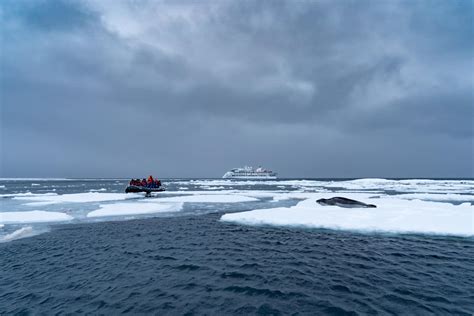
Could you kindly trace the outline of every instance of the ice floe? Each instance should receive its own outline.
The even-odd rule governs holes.
[[[400,180],[376,178],[364,178],[366,179],[344,180],[346,181],[334,180],[282,180],[268,181],[246,180],[196,180],[175,182],[184,185],[194,185],[203,186],[208,189],[212,187],[247,186],[283,186],[314,191],[324,191],[328,189],[367,190],[389,190],[401,192],[407,192],[444,193],[448,192],[455,193],[467,193],[474,194],[474,180],[443,180],[421,179],[410,179]]]
[[[0,242],[8,242],[13,240],[27,237],[35,235],[34,234],[34,232],[33,227],[29,226],[25,227],[23,227],[11,233],[4,236],[0,237]]]
[[[54,222],[69,221],[73,219],[73,217],[65,213],[59,212],[53,212],[34,210],[36,211],[7,212],[0,212],[0,223],[4,224],[21,223],[27,223],[50,222]]]
[[[262,209],[244,212],[226,214],[221,217],[222,221],[251,225],[264,225],[291,226],[361,231],[366,232],[417,233],[468,236],[474,235],[474,207],[467,203],[459,205],[454,205],[447,203],[400,199],[389,197],[372,198],[367,194],[345,194],[346,197],[377,205],[375,209],[358,208],[350,209],[333,206],[319,206],[315,201],[320,198],[329,198],[335,196],[326,194],[311,194],[306,196],[306,200],[301,201],[295,206],[287,208],[278,208]]]
[[[420,179],[395,180],[385,179],[355,179],[357,180],[339,181],[333,181],[325,185],[325,187],[332,188],[341,188],[353,190],[389,190],[401,192],[420,193],[465,193],[474,194],[474,180],[442,180]]]
[[[403,199],[414,200],[416,199],[430,201],[442,201],[465,202],[474,202],[474,195],[460,194],[445,194],[423,193],[413,193],[411,194],[403,194],[392,196],[391,197]]]
[[[25,197],[32,197],[49,196],[56,195],[58,194],[53,192],[47,193],[45,193],[35,194],[29,191],[28,192],[16,193],[4,194],[0,194],[0,198],[6,198]]]
[[[99,217],[114,216],[135,215],[139,215],[156,213],[163,212],[172,212],[179,211],[182,207],[182,203],[120,203],[111,204],[101,205],[99,209],[88,213],[86,217]]]
[[[237,195],[211,194],[205,194],[201,195],[190,195],[182,196],[166,197],[155,199],[151,199],[146,201],[153,202],[157,201],[162,202],[177,202],[200,203],[230,203],[251,202],[258,201],[258,199],[253,197]]]
[[[143,197],[143,195],[136,194],[114,193],[105,193],[89,192],[87,193],[80,193],[57,195],[45,195],[23,196],[15,196],[14,199],[26,200],[31,201],[38,201],[34,204],[30,203],[29,205],[43,205],[61,203],[76,203],[99,202],[109,201],[124,200],[134,198]]]

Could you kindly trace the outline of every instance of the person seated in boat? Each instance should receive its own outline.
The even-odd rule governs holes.
[[[153,181],[153,177],[150,175],[147,180],[147,187],[152,187]]]
[[[145,178],[143,178],[140,183],[140,186],[142,186],[146,187],[147,186],[147,182]]]

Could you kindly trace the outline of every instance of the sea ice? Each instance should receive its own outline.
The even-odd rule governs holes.
[[[11,241],[15,239],[23,238],[31,236],[34,234],[33,229],[31,226],[26,226],[28,227],[24,227],[17,230],[0,238],[0,242],[6,242]]]
[[[182,203],[153,203],[117,203],[113,204],[100,205],[100,209],[88,213],[86,217],[98,217],[113,216],[134,215],[147,214],[163,212],[170,212],[179,211],[182,207]]]
[[[19,223],[24,223],[47,222],[53,222],[68,221],[73,219],[73,217],[67,214],[59,212],[55,212],[41,211],[36,210],[34,211],[10,212],[0,212],[0,223],[4,224]]]
[[[470,180],[442,180],[420,179],[393,180],[387,179],[355,179],[357,180],[339,181],[332,181],[324,186],[330,188],[342,188],[352,190],[390,190],[402,192],[425,193],[465,193],[474,194],[474,181]]]
[[[123,200],[140,197],[143,197],[143,195],[136,194],[114,193],[105,193],[90,192],[86,193],[80,193],[57,195],[47,195],[25,196],[15,196],[14,199],[18,199],[32,201],[36,201],[41,202],[41,205],[61,203],[76,203],[97,202],[112,201],[119,200]]]
[[[258,201],[258,199],[252,197],[236,195],[229,195],[219,194],[221,195],[213,194],[205,194],[201,195],[192,195],[180,196],[168,197],[146,200],[149,202],[178,202],[201,203],[230,203],[251,202]]]
[[[306,200],[300,202],[295,206],[287,208],[280,208],[262,209],[244,212],[226,214],[222,216],[220,220],[242,224],[255,225],[296,226],[312,228],[321,228],[375,232],[410,233],[440,234],[447,235],[474,236],[474,207],[467,203],[456,205],[446,203],[399,199],[391,197],[370,198],[368,194],[347,194],[343,196],[372,204],[376,204],[378,208],[356,208],[350,209],[333,206],[322,206],[314,202],[320,198],[330,198],[335,195],[321,194],[306,194]]]
[[[50,193],[33,194],[33,193],[29,191],[27,192],[18,193],[4,194],[0,194],[0,198],[8,198],[33,197],[49,196],[53,195],[57,195],[57,193],[50,192]]]
[[[403,194],[392,196],[391,197],[403,199],[413,200],[418,199],[418,200],[433,201],[445,201],[468,202],[474,202],[474,195],[460,194],[444,194],[424,193],[414,193],[410,194]]]

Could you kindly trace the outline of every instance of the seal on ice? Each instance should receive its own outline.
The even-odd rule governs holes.
[[[359,201],[346,198],[342,197],[332,197],[334,198],[326,199],[320,199],[316,201],[319,204],[325,206],[337,206],[347,208],[376,208],[376,205],[371,204],[367,204]]]

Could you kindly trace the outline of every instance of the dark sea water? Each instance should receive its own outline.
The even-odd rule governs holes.
[[[219,221],[224,213],[253,209],[255,205],[243,204],[189,205],[179,214],[95,222],[79,221],[71,223],[48,225],[48,232],[31,237],[0,243],[0,314],[89,314],[230,315],[474,315],[474,239],[469,237],[439,236],[408,234],[373,234],[331,230],[239,225]],[[104,184],[86,184],[87,188],[105,186],[109,193],[114,190],[114,181]],[[81,182],[76,189],[64,189],[68,192],[84,192]],[[14,205],[7,197],[2,207]]]

